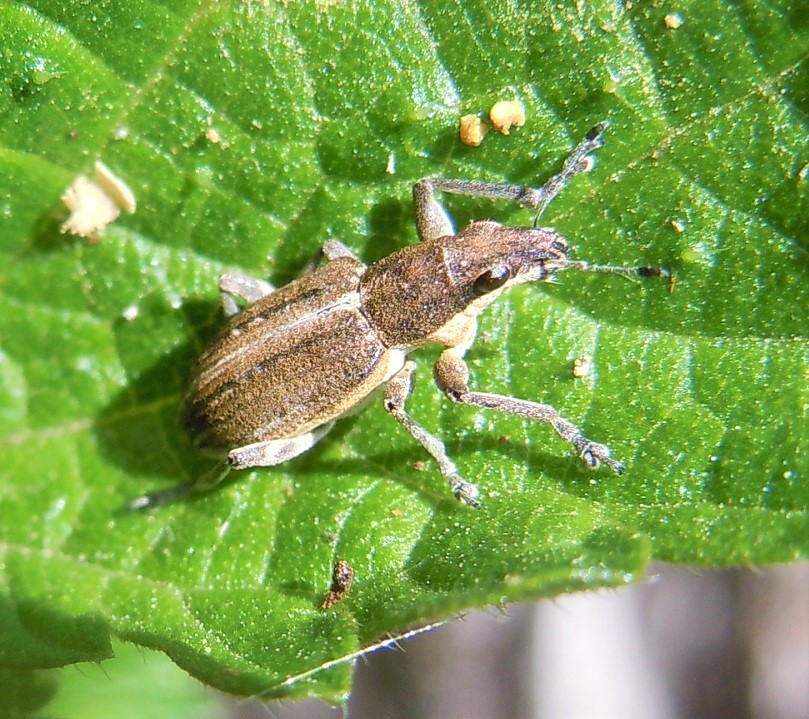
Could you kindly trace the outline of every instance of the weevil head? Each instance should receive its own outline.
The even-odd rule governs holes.
[[[567,257],[567,242],[552,229],[516,228],[487,221],[472,223],[458,235],[442,237],[407,247],[377,262],[368,269],[361,280],[362,309],[385,344],[390,347],[415,347],[429,342],[438,330],[462,315],[475,316],[490,304],[508,287],[528,281],[546,279],[554,272],[554,263]]]
[[[505,226],[495,222],[472,222],[466,229],[456,236],[442,238],[446,266],[454,285],[469,303],[490,304],[505,288],[530,281],[548,279],[555,269],[554,261],[567,259],[568,242],[560,235],[550,228],[526,228]]]

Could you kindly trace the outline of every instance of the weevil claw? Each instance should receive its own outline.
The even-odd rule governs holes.
[[[586,141],[599,147],[603,146],[603,140],[600,138],[604,131],[608,128],[610,124],[608,120],[605,120],[598,123],[587,132],[585,136]]]
[[[136,498],[127,504],[127,509],[130,511],[138,511],[154,505],[154,501],[151,495],[146,494]]]
[[[464,480],[457,475],[450,478],[450,483],[452,491],[456,498],[464,504],[476,509],[480,507],[480,502],[478,501],[479,493],[477,486]]]
[[[588,442],[580,449],[580,458],[591,468],[596,468],[602,463],[608,467],[618,475],[622,475],[624,468],[624,464],[610,457],[610,449],[604,445],[592,442]]]
[[[163,490],[146,494],[136,498],[128,503],[127,508],[131,511],[138,511],[151,509],[169,504],[186,497],[195,491],[193,485],[187,484],[178,484],[180,485]]]

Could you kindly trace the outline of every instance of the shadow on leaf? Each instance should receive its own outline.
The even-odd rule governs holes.
[[[215,304],[209,301],[191,300],[184,303],[181,310],[184,323],[192,329],[187,340],[164,354],[145,370],[129,369],[135,376],[111,401],[95,419],[94,430],[102,453],[134,478],[159,478],[162,485],[167,479],[169,486],[193,481],[211,468],[212,460],[199,455],[191,446],[180,425],[179,414],[188,374],[199,353],[199,345],[207,342],[217,329],[212,319],[218,314]],[[122,320],[116,327],[116,336],[124,365],[128,365],[126,351],[136,354],[138,345],[148,342],[147,331],[152,322],[159,322],[168,313],[178,312],[165,304],[153,303],[140,314],[149,315],[140,326]],[[123,497],[122,502],[133,498],[145,490],[145,486],[133,487],[133,497]]]

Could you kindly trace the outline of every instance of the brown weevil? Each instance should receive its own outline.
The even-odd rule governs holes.
[[[554,230],[535,226],[544,209],[574,176],[592,168],[592,152],[601,147],[605,121],[592,128],[564,162],[562,169],[540,189],[470,180],[422,179],[413,188],[419,243],[399,250],[368,267],[339,241],[329,241],[322,250],[326,263],[277,290],[266,282],[229,271],[219,279],[223,305],[229,320],[194,365],[182,414],[183,424],[196,448],[222,457],[222,464],[200,482],[134,500],[132,507],[146,507],[194,491],[203,491],[220,482],[229,470],[277,465],[302,454],[327,434],[337,419],[356,412],[380,390],[385,409],[436,461],[457,500],[476,507],[480,490],[460,475],[441,441],[409,417],[404,407],[411,390],[415,364],[406,358],[411,351],[435,343],[445,346],[434,367],[434,382],[453,401],[549,423],[590,468],[602,463],[620,475],[623,466],[610,456],[609,448],[586,438],[581,430],[547,404],[469,390],[465,354],[474,340],[478,315],[509,287],[534,280],[550,281],[559,270],[573,269],[631,276],[669,276],[661,268],[604,266],[568,259],[568,242]],[[536,211],[533,227],[510,227],[491,221],[474,221],[457,234],[447,213],[435,198],[435,191],[511,201]],[[247,306],[240,310],[236,297]]]

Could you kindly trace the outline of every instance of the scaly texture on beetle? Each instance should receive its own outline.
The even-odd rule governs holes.
[[[434,367],[435,384],[453,401],[549,423],[562,438],[573,444],[582,461],[593,468],[601,462],[619,474],[623,466],[611,457],[608,447],[588,440],[579,429],[547,404],[470,390],[464,356],[475,338],[477,316],[507,288],[527,281],[546,280],[566,268],[630,276],[668,276],[666,269],[602,266],[568,259],[568,242],[553,229],[508,227],[492,221],[474,221],[457,235],[447,211],[436,201],[435,191],[513,201],[537,211],[536,219],[575,175],[592,168],[591,153],[600,146],[606,123],[600,123],[576,146],[560,172],[539,189],[495,183],[435,178],[418,181],[413,190],[419,241],[367,267],[342,244],[332,240],[323,248],[325,263],[277,291],[265,282],[229,272],[219,280],[228,321],[195,364],[183,410],[183,423],[196,448],[224,457],[222,466],[197,483],[135,500],[133,507],[151,506],[191,491],[204,491],[219,482],[229,470],[280,464],[308,450],[327,433],[337,419],[360,409],[379,389],[384,392],[383,407],[433,456],[456,497],[467,505],[478,506],[478,487],[462,478],[440,442],[405,412],[415,365],[406,359],[410,351],[435,342],[445,347]],[[247,306],[240,310],[236,298]]]
[[[182,420],[196,447],[206,450],[224,450],[273,439],[293,437],[323,424],[323,418],[340,416],[365,396],[367,384],[378,385],[386,348],[380,341],[374,341],[374,329],[359,308],[358,287],[365,266],[349,258],[340,258],[267,296],[235,315],[209,345],[194,367]]]

